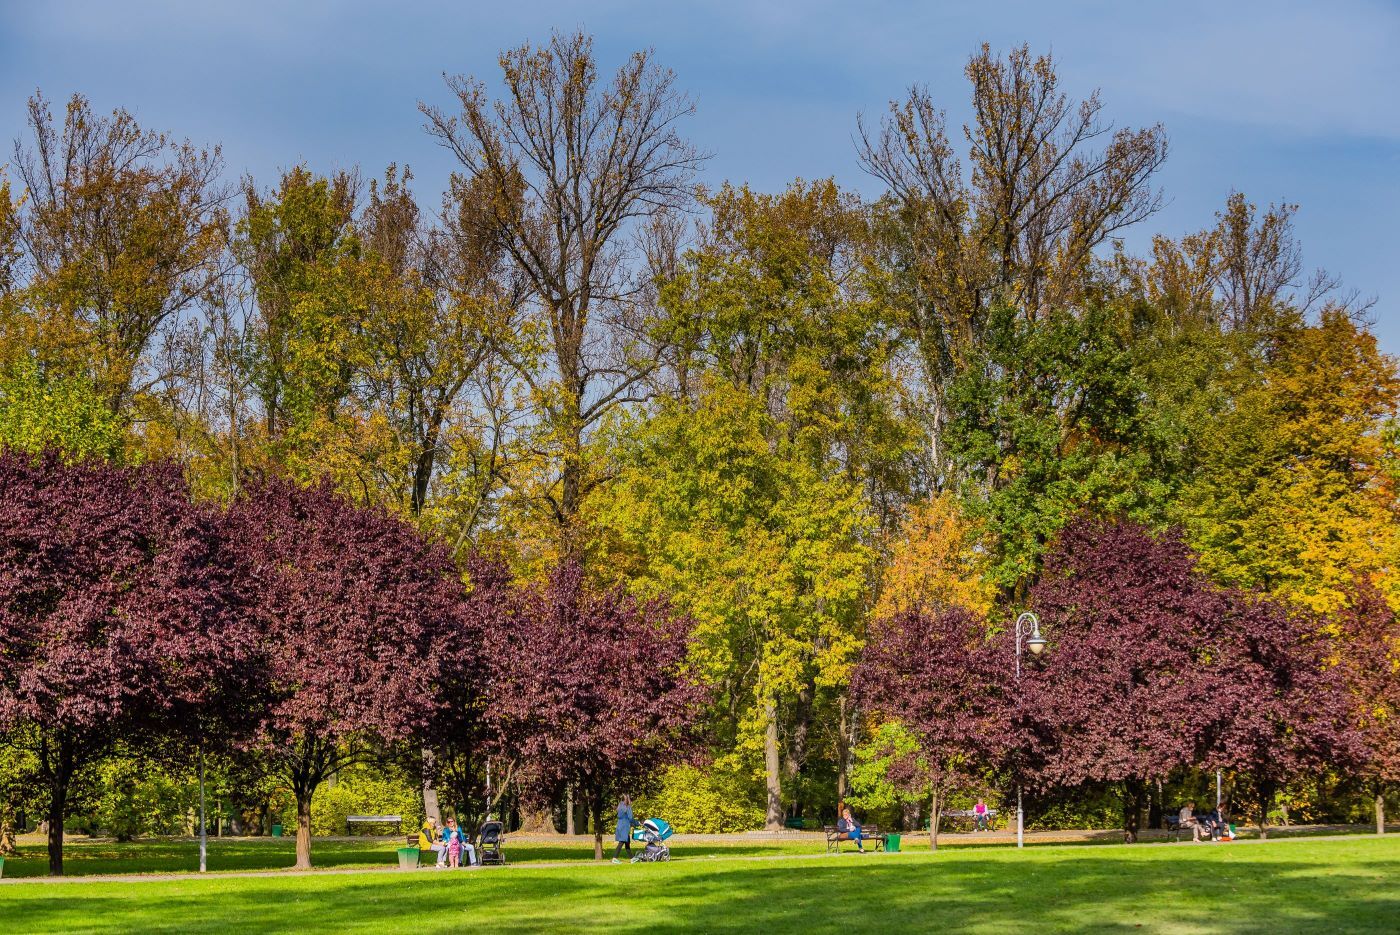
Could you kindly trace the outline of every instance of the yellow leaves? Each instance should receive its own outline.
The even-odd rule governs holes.
[[[981,531],[976,524],[962,514],[955,497],[947,491],[913,506],[891,551],[889,562],[885,569],[880,597],[875,610],[875,618],[884,618],[904,610],[926,605],[957,604],[982,615],[989,612],[996,591],[984,576],[985,553],[980,542]]]
[[[1339,310],[1328,309],[1316,325],[1282,331],[1262,382],[1241,396],[1229,418],[1204,442],[1205,470],[1186,493],[1181,507],[1193,544],[1200,550],[1203,570],[1231,582],[1264,587],[1316,611],[1333,611],[1344,605],[1354,574],[1371,576],[1397,607],[1396,571],[1400,557],[1400,506],[1384,426],[1395,415],[1400,386],[1394,361],[1377,350],[1374,338]]]

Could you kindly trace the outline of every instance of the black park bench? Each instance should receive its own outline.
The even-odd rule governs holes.
[[[875,850],[884,850],[885,844],[884,835],[878,825],[864,825],[861,829],[861,840],[863,844],[868,844]],[[826,837],[826,848],[827,852],[835,851],[840,852],[841,844],[852,839],[847,834],[838,830],[836,826],[823,826]]]

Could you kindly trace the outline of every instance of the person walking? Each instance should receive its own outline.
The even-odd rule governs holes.
[[[621,863],[619,859],[624,847],[630,859],[631,855],[630,841],[633,817],[632,804],[629,796],[623,795],[620,800],[616,810],[617,819],[615,834],[616,847],[612,863]]]

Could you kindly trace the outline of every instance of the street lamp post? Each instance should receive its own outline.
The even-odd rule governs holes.
[[[1029,622],[1033,630],[1025,643],[1033,655],[1039,656],[1048,643],[1041,634],[1039,618],[1033,613],[1028,611],[1020,614],[1015,621],[1015,672],[1018,683],[1021,675],[1021,658],[1024,624]],[[1017,847],[1022,849],[1024,834],[1024,818],[1021,785],[1018,780],[1017,793]]]

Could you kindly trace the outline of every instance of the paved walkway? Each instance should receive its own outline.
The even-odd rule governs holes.
[[[191,881],[212,878],[267,878],[271,877],[398,874],[407,872],[393,866],[293,869],[138,874],[80,875],[57,877],[0,878],[0,886],[29,884],[128,883]],[[811,842],[817,847],[825,846],[823,833],[787,831],[705,835],[701,834],[673,835],[670,843],[700,846],[709,842],[720,849],[748,843]],[[1311,825],[1270,829],[1270,838],[1241,837],[1234,844],[1280,844],[1322,837],[1332,840],[1374,839],[1374,832],[1358,832],[1357,825]],[[900,859],[909,854],[928,853],[923,848],[891,854],[871,852],[861,855],[853,851],[731,856],[719,854],[678,857],[676,862],[718,859],[749,862],[825,859]],[[1122,840],[1121,830],[1107,831],[1053,831],[1027,832],[1025,836],[1028,845]],[[940,834],[939,845],[1014,844],[1014,832],[997,832]],[[592,836],[512,834],[511,841],[592,846]],[[579,859],[563,861],[534,861],[508,865],[504,868],[536,869],[599,866],[590,860]],[[421,872],[451,874],[453,870],[424,867]],[[461,868],[467,872],[491,872],[498,868]],[[913,832],[904,836],[923,838],[926,832]],[[1141,842],[1162,841],[1143,835]],[[362,841],[366,838],[340,838]]]

